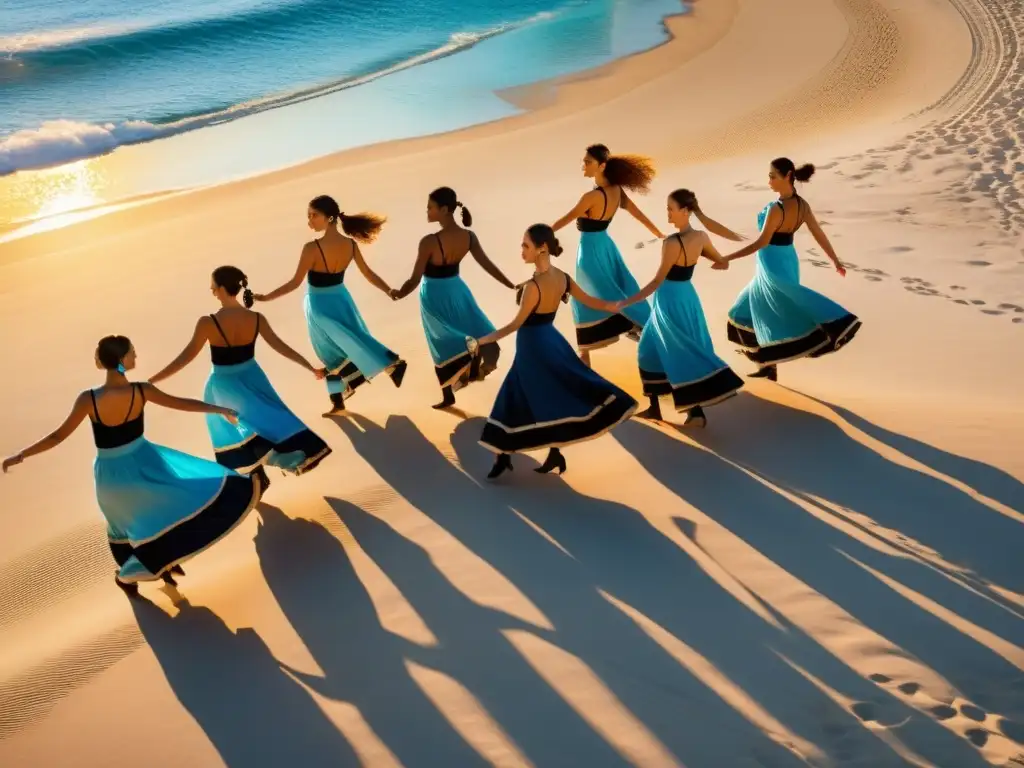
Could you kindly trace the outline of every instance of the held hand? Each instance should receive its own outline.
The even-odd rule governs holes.
[[[266,301],[266,295],[258,293],[253,293],[253,300],[256,302],[262,302]]]
[[[232,409],[224,408],[221,413],[228,422],[234,425],[238,423],[238,412]]]
[[[326,368],[320,367],[322,368],[317,368],[313,369],[314,376],[317,380],[321,380],[325,378],[327,374]]]
[[[393,289],[389,291],[390,298],[394,301],[400,300],[399,292],[397,289]]]
[[[20,453],[4,459],[2,466],[3,472],[6,474],[10,468],[23,462],[25,457]]]
[[[711,267],[714,270],[727,270],[729,267],[729,261],[722,261],[713,263]]]
[[[837,261],[835,264],[835,268],[838,274],[842,277],[846,277],[846,270],[842,263]]]
[[[627,306],[632,303],[628,300],[619,300],[621,301],[612,302],[609,306],[609,310],[610,314],[618,314]]]

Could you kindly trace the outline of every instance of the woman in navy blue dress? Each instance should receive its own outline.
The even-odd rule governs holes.
[[[559,303],[567,301],[569,297],[592,309],[610,312],[618,310],[615,304],[594,297],[584,291],[565,273],[551,265],[550,258],[563,252],[551,227],[545,224],[535,224],[526,231],[522,244],[522,259],[535,267],[534,277],[523,285],[519,298],[519,311],[511,323],[478,339],[467,339],[467,345],[471,353],[512,333],[517,332],[515,358],[499,392],[480,439],[481,444],[498,455],[487,478],[493,479],[512,469],[511,454],[546,448],[550,451],[538,472],[565,471],[566,463],[560,447],[598,437],[631,416],[638,406],[635,399],[594,372],[578,357],[565,339],[553,326]]]

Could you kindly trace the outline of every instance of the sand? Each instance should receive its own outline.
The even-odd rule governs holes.
[[[234,262],[264,291],[287,278],[305,239],[305,202],[316,193],[333,193],[345,208],[385,211],[390,223],[366,256],[390,285],[404,281],[423,233],[426,191],[448,183],[473,210],[483,246],[510,276],[524,278],[517,247],[525,225],[560,217],[586,187],[577,167],[586,143],[657,157],[660,177],[641,206],[660,223],[665,193],[678,186],[694,188],[711,216],[752,236],[772,156],[816,162],[821,172],[804,190],[850,270],[838,278],[805,232],[797,236],[805,282],[855,311],[865,323],[856,340],[836,356],[784,365],[778,384],[751,380],[740,396],[711,409],[704,432],[632,421],[598,440],[570,448],[565,478],[535,476],[528,457],[498,486],[481,481],[492,457],[475,442],[502,375],[459,393],[460,413],[432,412],[436,385],[413,297],[395,305],[355,275],[350,285],[373,332],[411,361],[401,390],[382,378],[358,393],[348,420],[324,421],[324,390],[299,369],[262,348],[258,356],[280,393],[336,450],[316,473],[276,480],[259,512],[215,548],[190,562],[179,592],[143,586],[148,601],[128,601],[116,587],[91,484],[89,430],[0,478],[0,765],[9,766],[390,766],[942,766],[1006,765],[1024,752],[1024,361],[1021,13],[1013,0],[699,0],[690,16],[668,20],[673,42],[582,76],[505,95],[532,110],[520,117],[451,134],[355,150],[265,176],[143,205],[0,245],[0,320],[4,351],[4,452],[13,452],[55,427],[79,390],[96,384],[92,346],[105,332],[131,335],[143,378],[179,351],[198,315],[214,310],[207,288],[211,267]],[[718,349],[742,374],[751,370],[723,338],[725,313],[754,267],[745,259],[723,274],[700,268],[697,282]],[[203,420],[150,408],[146,428],[157,442],[210,455]],[[658,250],[638,224],[621,215],[611,230],[641,283],[654,271]],[[593,355],[597,370],[639,395],[634,344],[626,341]],[[310,354],[298,294],[264,308],[280,335]],[[469,265],[464,277],[496,323],[513,316],[512,294]],[[165,385],[172,394],[199,395],[207,363],[199,361]],[[563,309],[557,327],[571,335],[571,315]]]

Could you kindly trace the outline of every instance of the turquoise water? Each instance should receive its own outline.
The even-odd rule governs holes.
[[[666,39],[663,17],[686,10],[680,0],[448,0],[390,0],[362,5],[341,0],[181,0],[175,5],[151,0],[1,0],[0,5],[0,172],[0,193],[9,203],[0,214],[0,226],[164,191],[213,184],[289,166],[347,148],[456,129],[513,115],[519,110],[497,95],[498,91],[584,70],[655,46]],[[57,177],[40,169],[116,151],[117,170],[77,169]]]

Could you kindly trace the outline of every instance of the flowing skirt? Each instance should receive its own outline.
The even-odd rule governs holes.
[[[255,478],[239,474],[216,463],[152,443],[142,437],[126,445],[99,451],[93,467],[98,504],[107,522],[109,544],[123,582],[154,581],[170,568],[208,548],[237,526],[260,499],[260,484]]]
[[[220,415],[206,414],[206,420],[217,460],[221,465],[240,472],[249,472],[264,463],[296,475],[307,472],[317,466],[331,451],[324,441],[295,416],[281,400],[257,362],[253,359],[237,365],[214,366],[206,384],[204,399],[209,402],[236,410],[239,415],[238,424],[233,424]]]
[[[846,309],[822,295],[800,284],[798,256],[793,245],[768,245],[758,252],[755,276],[739,295],[728,315],[728,337],[751,360],[761,365],[771,365],[804,357],[818,357],[838,350],[850,341],[861,327],[861,321]]]
[[[513,363],[501,387],[480,439],[482,446],[496,453],[510,453],[564,446],[598,437],[631,416],[637,408],[637,401],[583,364],[565,339],[550,323],[521,326],[517,334],[516,351]]]
[[[304,308],[310,339],[315,353],[328,372],[326,379],[328,392],[332,394],[341,394],[346,400],[360,386],[398,362],[399,356],[377,341],[370,333],[350,293],[343,283],[337,286],[323,287],[307,286]]]
[[[482,346],[477,356],[471,356],[466,347],[466,337],[478,338],[493,332],[495,328],[479,307],[472,294],[462,279],[458,275],[444,278],[423,277],[419,292],[422,323],[440,387],[452,386],[454,391],[473,381],[480,381],[496,369],[500,348],[496,342]]]
[[[639,292],[638,283],[627,268],[619,250],[606,231],[598,232],[582,232],[577,254],[576,269],[576,282],[588,294],[607,301],[625,300]],[[589,308],[573,300],[572,305],[578,348],[582,350],[596,349],[615,343],[621,334],[640,331],[646,324],[650,316],[651,307],[647,301],[637,303],[625,308],[622,313],[613,315]]]
[[[651,319],[644,328],[638,348],[638,362],[644,393],[649,396],[672,395],[676,411],[685,411],[697,406],[711,405],[734,395],[743,385],[743,380],[715,353],[699,297],[691,281],[667,281],[658,288],[654,297]]]

